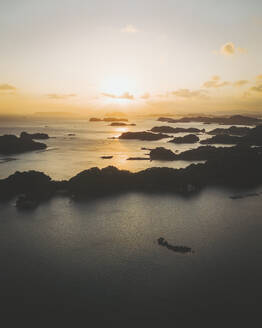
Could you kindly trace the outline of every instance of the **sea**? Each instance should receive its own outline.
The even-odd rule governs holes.
[[[171,327],[241,327],[258,327],[261,321],[262,231],[262,187],[250,190],[241,190],[210,187],[190,196],[161,193],[128,192],[123,194],[79,201],[60,195],[40,204],[36,209],[28,211],[18,210],[15,206],[15,199],[0,204],[0,292],[1,297],[0,318],[3,327],[33,326],[38,327],[151,327],[167,324]],[[35,170],[44,172],[57,180],[67,179],[85,169],[96,166],[101,168],[110,165],[133,171],[137,171],[154,166],[185,167],[191,163],[185,162],[128,161],[127,157],[144,156],[146,152],[141,147],[151,148],[163,146],[177,152],[199,146],[196,144],[187,146],[170,144],[165,139],[157,142],[146,141],[107,139],[128,131],[144,131],[156,126],[166,124],[150,118],[133,120],[138,125],[121,128],[112,127],[106,122],[91,123],[87,120],[30,120],[8,121],[1,124],[0,134],[19,134],[23,131],[48,133],[51,138],[43,141],[48,145],[47,150],[1,157],[0,174],[3,179],[16,171]],[[192,247],[193,253],[180,254],[158,244],[157,238],[164,237],[170,244]],[[212,129],[218,126],[198,123],[194,127]],[[231,196],[241,194],[242,198],[232,200]],[[100,159],[105,155],[114,157],[109,160]],[[187,123],[178,126],[193,126]]]
[[[164,147],[172,150],[176,153],[190,149],[199,147],[200,143],[185,145],[168,143],[169,138],[156,141],[122,140],[116,138],[124,132],[133,131],[146,131],[155,126],[171,125],[170,124],[162,122],[158,122],[156,118],[146,118],[130,119],[128,123],[133,123],[137,126],[112,127],[110,122],[89,122],[89,120],[51,119],[24,119],[0,122],[0,135],[7,134],[14,134],[19,136],[21,132],[25,131],[29,133],[47,133],[51,139],[41,141],[47,144],[47,149],[33,152],[29,152],[12,156],[6,156],[0,155],[0,178],[4,178],[18,170],[20,171],[35,170],[44,172],[52,178],[56,180],[67,179],[86,169],[93,167],[97,167],[101,168],[112,165],[122,169],[133,171],[139,171],[150,167],[161,166],[180,168],[188,166],[192,162],[184,161],[173,161],[175,162],[161,161],[137,160],[138,161],[126,160],[130,157],[148,157],[149,150],[143,150],[140,148],[149,148]],[[202,129],[211,130],[217,127],[224,127],[216,124],[207,125],[202,123],[194,123],[193,126]],[[172,124],[173,127],[192,127],[192,123],[179,123],[177,124]],[[200,140],[207,138],[208,134],[199,134]],[[113,156],[113,159],[102,159],[101,156]],[[179,133],[174,136],[182,136],[188,133]]]

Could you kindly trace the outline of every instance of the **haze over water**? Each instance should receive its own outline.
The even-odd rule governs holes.
[[[34,120],[36,119],[26,119],[15,121],[6,122],[0,128],[0,135],[5,134],[14,134],[19,136],[22,131],[33,133],[39,132],[46,133],[52,138],[43,141],[49,147],[43,151],[31,152],[9,156],[0,155],[0,178],[4,178],[18,170],[22,171],[33,170],[41,171],[49,175],[56,180],[67,179],[83,170],[96,166],[102,168],[111,165],[132,171],[137,171],[145,169],[149,167],[160,166],[179,168],[189,166],[192,162],[185,161],[156,161],[126,160],[130,157],[148,157],[149,150],[141,150],[142,147],[149,148],[164,147],[179,152],[199,147],[200,143],[190,144],[169,144],[167,139],[156,141],[122,140],[113,140],[108,138],[117,137],[126,131],[145,131],[150,129],[155,126],[171,125],[163,122],[158,122],[156,118],[131,118],[128,123],[135,123],[137,126],[116,127],[110,126],[110,122],[90,122],[87,120],[49,119]],[[228,127],[223,125],[211,124],[207,125],[193,122],[195,123],[184,123],[172,124],[172,127],[195,127],[209,131],[218,127]],[[208,134],[199,134],[200,140],[208,138]],[[102,159],[101,156],[113,156],[113,159]],[[182,136],[188,133],[179,133],[175,136]],[[69,134],[74,134],[74,136],[69,136]]]
[[[135,328],[171,327],[236,328],[261,326],[262,256],[262,125],[262,41],[262,0],[256,0],[21,0],[0,0],[0,140],[0,235],[0,328],[130,327]],[[143,132],[162,125],[207,130],[186,138],[191,144],[168,143],[169,139],[143,141],[116,138],[125,132]],[[201,140],[211,137],[207,132],[217,128],[230,128],[233,121],[239,124],[249,124],[249,129],[224,130],[225,135],[218,133],[210,142],[213,147],[232,147],[218,150],[207,146],[180,158],[204,158],[208,162],[189,167],[193,162],[176,160],[181,152],[202,146]],[[157,121],[160,115],[175,118],[196,116],[225,117],[218,122],[229,125],[202,123],[169,123]],[[89,117],[129,118],[127,123],[137,125],[116,127],[105,121],[90,122]],[[23,131],[30,133],[47,133],[50,138],[36,141],[45,143],[47,147],[35,143],[35,137],[27,134],[17,139]],[[154,169],[136,174],[116,170],[141,171],[155,167],[167,167],[181,170]],[[96,167],[101,169],[112,165],[118,169],[90,170],[73,179],[80,172]],[[158,147],[165,147],[151,152],[151,158],[166,159],[170,161],[149,160],[149,151]],[[181,137],[188,133],[169,134],[173,137]],[[131,156],[141,160],[128,160]]]

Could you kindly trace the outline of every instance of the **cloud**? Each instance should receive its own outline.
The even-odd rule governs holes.
[[[229,42],[221,46],[219,53],[226,56],[232,56],[236,54],[237,53],[243,54],[247,53],[247,49],[240,47],[236,47],[234,43],[233,42]],[[217,53],[216,51],[215,53]]]
[[[141,98],[142,99],[149,99],[150,97],[150,93],[146,93],[142,95]]]
[[[203,87],[206,88],[218,88],[230,85],[230,82],[224,81],[225,82],[220,82],[220,76],[215,75],[215,76],[212,77],[211,80],[204,82]]]
[[[50,99],[60,100],[61,99],[67,99],[73,97],[77,96],[75,95],[77,94],[60,94],[53,93],[45,95]]]
[[[259,84],[261,85],[251,87],[249,90],[252,91],[262,93],[262,84]]]
[[[216,75],[214,75],[211,79],[215,81],[219,81],[221,79],[220,76]]]
[[[11,91],[15,91],[16,89],[17,88],[13,86],[8,84],[0,84],[0,91],[4,91],[4,92],[8,91],[7,92]]]
[[[115,99],[121,99],[134,100],[134,95],[133,95],[128,92],[123,93],[122,95],[118,96],[113,94],[107,93],[102,93],[103,96]]]
[[[249,83],[249,81],[247,80],[239,80],[233,83],[233,85],[237,87],[240,87]]]
[[[202,90],[198,90],[192,91],[188,89],[179,89],[179,90],[171,92],[170,94],[178,97],[190,99],[195,98],[206,98],[206,91]]]
[[[121,32],[126,33],[128,33],[133,34],[138,32],[138,29],[134,26],[131,24],[126,25],[123,29],[122,27]]]
[[[239,53],[244,54],[246,54],[248,52],[247,49],[239,47],[237,49]]]
[[[224,44],[220,49],[220,53],[224,55],[234,55],[235,53],[235,45],[231,42]]]

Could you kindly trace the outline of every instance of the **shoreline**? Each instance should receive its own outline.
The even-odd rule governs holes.
[[[255,187],[262,184],[262,153],[253,148],[248,148],[243,151],[237,151],[227,152],[220,156],[208,159],[205,163],[197,164],[192,164],[184,168],[178,169],[163,167],[154,167],[136,172],[132,172],[125,170],[121,170],[113,166],[108,166],[102,169],[95,167],[85,170],[67,180],[63,180],[59,181],[53,180],[43,172],[35,171],[17,172],[4,179],[0,179],[0,200],[5,201],[20,195],[20,202],[32,202],[36,205],[45,199],[52,198],[55,194],[60,193],[66,194],[75,198],[82,197],[97,197],[110,194],[122,193],[127,191],[166,192],[182,194],[187,195],[195,193],[208,186],[218,186],[242,188]]]

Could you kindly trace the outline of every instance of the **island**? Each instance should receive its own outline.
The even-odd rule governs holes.
[[[167,248],[168,249],[173,251],[176,252],[184,254],[187,253],[194,253],[194,252],[190,247],[178,245],[173,245],[171,244],[166,240],[162,237],[161,237],[157,239],[159,245]]]
[[[4,135],[0,136],[0,154],[5,154],[3,155],[12,154],[16,154],[31,151],[37,150],[41,150],[47,148],[46,144],[34,141],[31,136],[24,133],[21,133],[20,137],[18,137],[14,135]]]
[[[180,123],[199,122],[209,124],[216,123],[214,124],[229,125],[257,125],[262,124],[262,119],[258,119],[258,118],[240,115],[232,115],[234,116],[224,117],[219,116],[213,117],[199,116],[183,117],[179,119],[175,119],[168,117],[162,117],[158,118],[158,121],[170,123]]]
[[[115,127],[121,126],[119,127],[124,126],[136,126],[136,124],[132,123],[133,124],[129,124],[122,122],[113,122],[109,125],[112,126],[117,126]]]
[[[226,134],[219,134],[215,135],[211,138],[210,138],[200,141],[201,144],[237,144],[241,142],[241,137],[238,136],[234,136]]]
[[[212,159],[214,160],[226,156],[231,156],[239,154],[244,154],[247,156],[250,152],[254,151],[259,153],[262,152],[262,148],[258,147],[254,149],[248,146],[242,145],[231,147],[223,147],[205,146],[201,146],[197,148],[193,149],[187,150],[178,154],[176,154],[172,151],[163,147],[158,147],[150,151],[149,156],[151,161],[155,160],[162,161],[173,161],[177,160],[190,161],[204,161]]]
[[[197,192],[204,187],[217,185],[235,187],[254,187],[262,184],[262,154],[261,147],[256,148],[243,146],[236,146],[213,157],[211,157],[204,163],[192,164],[183,169],[176,169],[164,167],[153,167],[137,172],[132,172],[111,166],[100,169],[96,167],[83,171],[68,180],[62,181],[55,181],[42,172],[33,171],[21,172],[17,172],[4,179],[0,179],[0,198],[2,201],[23,195],[23,199],[27,205],[31,203],[33,207],[40,202],[55,195],[57,192],[62,191],[71,196],[72,199],[96,197],[132,191],[153,192],[151,191],[164,192],[181,193],[185,195]]]
[[[199,141],[199,139],[196,135],[192,134],[187,134],[189,135],[186,135],[182,137],[177,137],[169,141],[170,143],[181,144],[190,144],[195,143]]]
[[[132,139],[144,141],[153,141],[160,140],[166,138],[172,138],[172,137],[166,134],[159,133],[155,133],[144,131],[140,132],[128,132],[122,133],[119,137],[119,139],[133,140]]]
[[[192,164],[183,169],[176,169],[164,167],[154,167],[138,172],[132,172],[125,170],[120,170],[115,167],[111,166],[101,169],[95,167],[81,172],[67,181],[55,181],[42,172],[33,171],[21,172],[17,172],[4,179],[0,179],[0,200],[7,200],[20,195],[26,195],[22,199],[34,206],[43,200],[51,197],[61,190],[76,200],[83,197],[95,197],[138,190],[146,192],[159,191],[181,193],[187,195],[188,193],[197,192],[206,186],[215,185],[242,187],[252,187],[261,185],[262,181],[262,155],[261,148],[241,147],[237,146],[230,150],[209,158],[205,163]]]
[[[240,127],[232,126],[228,128],[217,128],[212,130],[206,133],[212,135],[226,134],[230,135],[243,136],[249,133],[251,129],[252,128],[246,127]]]
[[[205,129],[201,129],[190,127],[192,128],[188,128],[176,127],[176,128],[168,126],[156,126],[158,127],[153,127],[150,131],[157,133],[170,133],[174,134],[179,133],[205,133]]]
[[[128,119],[124,118],[122,118],[108,117],[101,119],[102,118],[92,117],[88,120],[91,122],[128,122]]]
[[[50,138],[48,134],[44,133],[35,133],[31,134],[23,131],[22,133],[21,131],[20,137],[24,139],[26,138],[31,139],[37,139],[41,140],[48,139]]]
[[[254,128],[249,130],[249,132],[245,135],[241,137],[239,136],[234,136],[226,134],[220,134],[216,135],[211,138],[203,140],[199,143],[204,144],[243,144],[257,146],[261,146],[262,144],[262,126],[257,126]]]

